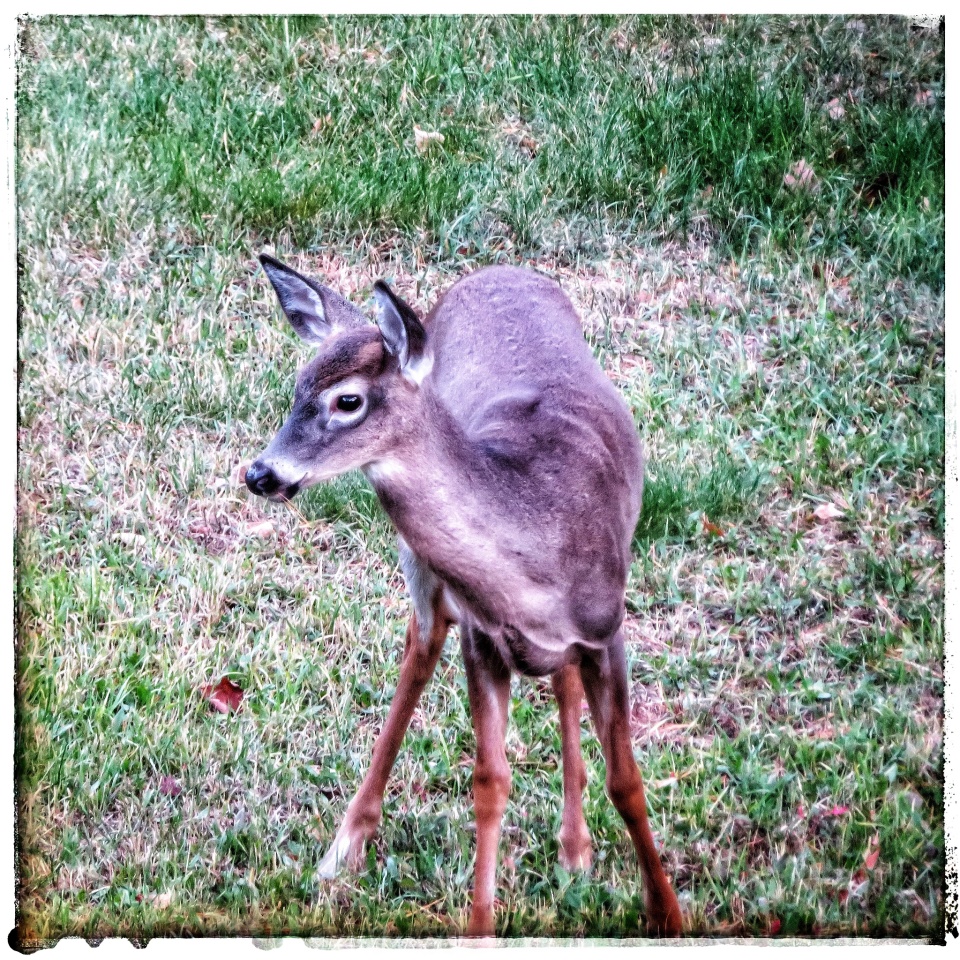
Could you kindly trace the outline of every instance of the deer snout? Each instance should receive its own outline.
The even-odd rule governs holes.
[[[250,491],[259,496],[269,496],[277,491],[281,485],[281,481],[275,472],[261,461],[255,461],[246,471],[245,482]]]

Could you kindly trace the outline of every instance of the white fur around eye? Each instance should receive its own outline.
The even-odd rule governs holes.
[[[323,400],[327,407],[328,415],[328,426],[349,426],[365,416],[367,407],[366,382],[358,379],[352,379],[340,383],[324,392]],[[361,404],[356,410],[348,411],[341,410],[337,407],[338,399],[344,396],[355,396],[360,398]]]

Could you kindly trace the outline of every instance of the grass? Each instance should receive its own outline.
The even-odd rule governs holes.
[[[236,465],[260,451],[288,409],[301,350],[280,319],[253,256],[263,244],[362,303],[383,275],[422,311],[461,274],[487,262],[525,262],[556,277],[579,308],[591,347],[631,405],[649,457],[644,510],[635,536],[626,625],[638,753],[658,841],[693,935],[943,937],[944,910],[942,711],[944,477],[943,40],[898,18],[590,18],[53,18],[24,23],[21,39],[18,157],[21,369],[17,624],[18,933],[25,945],[73,936],[192,934],[452,936],[464,928],[473,857],[470,787],[473,747],[463,671],[451,641],[404,742],[366,873],[321,884],[315,869],[365,768],[393,692],[407,611],[392,532],[371,491],[354,475],[308,492],[292,511],[253,500],[232,479]],[[501,853],[498,929],[505,936],[636,936],[643,906],[634,854],[604,790],[600,750],[586,723],[582,742],[590,773],[586,807],[597,859],[590,876],[569,876],[556,865],[560,804],[559,732],[548,683],[516,681],[508,746],[514,776]],[[240,713],[210,714],[198,688],[227,675],[246,691]],[[815,173],[807,188],[783,183],[801,158]],[[419,153],[413,126],[445,136]]]

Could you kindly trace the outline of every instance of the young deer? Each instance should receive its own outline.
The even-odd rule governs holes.
[[[621,627],[631,539],[641,504],[643,459],[633,418],[586,345],[575,309],[554,281],[529,270],[490,266],[463,279],[445,294],[423,321],[382,282],[373,287],[380,311],[376,326],[336,293],[264,254],[260,259],[295,332],[320,349],[298,376],[293,410],[277,435],[245,475],[250,491],[277,501],[291,499],[299,490],[356,468],[363,470],[400,535],[400,560],[413,604],[397,691],[373,752],[372,763],[319,870],[330,877],[344,864],[360,867],[366,843],[377,829],[389,774],[419,697],[433,673],[450,625],[458,622],[477,748],[473,782],[477,838],[475,881],[468,935],[493,936],[495,881],[500,830],[511,779],[504,747],[511,673],[551,677],[559,708],[562,742],[564,805],[559,841],[561,861],[569,869],[589,867],[592,850],[581,804],[586,775],[580,752],[580,705],[584,690],[606,759],[606,787],[636,846],[643,877],[648,929],[659,936],[680,934],[680,907],[659,860],[649,826],[641,778],[632,752],[628,679]]]

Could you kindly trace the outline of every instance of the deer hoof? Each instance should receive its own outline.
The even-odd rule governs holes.
[[[361,837],[352,835],[349,831],[341,828],[327,852],[318,866],[317,875],[320,879],[334,879],[344,866],[356,870],[360,863],[364,846],[364,842]]]
[[[465,934],[466,938],[495,938],[495,931],[494,920],[492,911],[488,912],[484,911],[478,912],[473,910]]]
[[[650,936],[661,938],[673,938],[682,936],[682,916],[676,896],[671,893],[670,898],[652,907],[648,905],[647,912],[647,931]]]
[[[589,871],[592,864],[592,848],[589,835],[575,842],[560,838],[559,855],[560,865],[569,873],[585,872]]]

